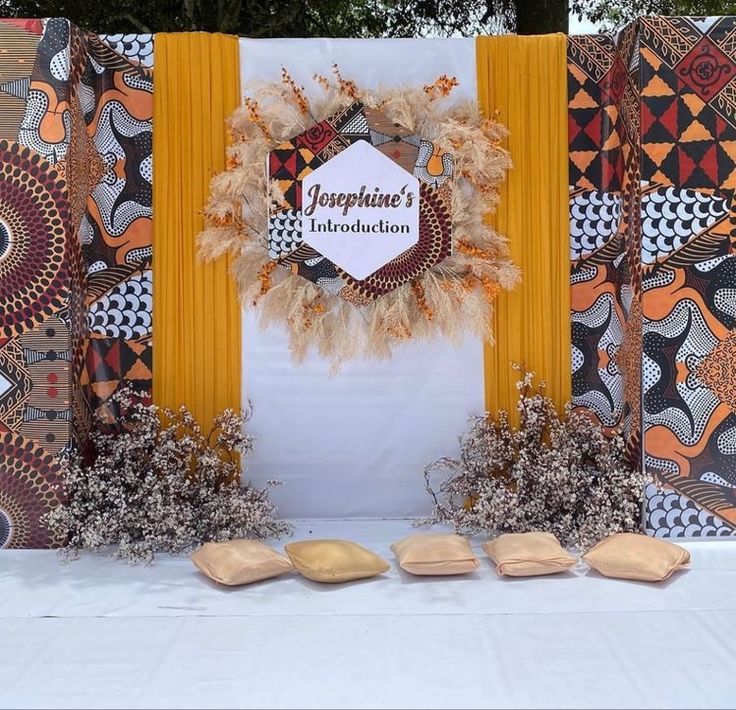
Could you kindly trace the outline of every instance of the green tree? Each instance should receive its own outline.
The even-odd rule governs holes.
[[[484,3],[473,0],[265,0],[261,2],[251,0],[0,0],[0,16],[21,17],[63,16],[82,26],[102,32],[142,32],[188,30],[224,31],[254,37],[292,37],[463,36],[503,32],[538,33],[567,30],[568,0],[490,0]]]
[[[593,22],[599,24],[602,29],[616,30],[638,17],[651,14],[668,15],[714,16],[736,14],[736,2],[728,0],[628,0],[622,3],[613,3],[608,0],[573,0],[572,9],[580,17],[586,17]]]

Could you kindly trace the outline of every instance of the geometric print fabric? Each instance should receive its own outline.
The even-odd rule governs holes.
[[[570,37],[568,51],[573,319],[581,323],[574,335],[573,381],[578,381],[578,397],[608,422],[616,410],[622,413],[617,425],[630,428],[637,416],[633,405],[631,421],[626,421],[626,390],[638,389],[641,405],[641,462],[667,491],[647,490],[647,532],[661,537],[736,535],[736,379],[732,375],[736,367],[736,217],[734,201],[736,186],[736,17],[682,18],[644,17],[617,37]],[[627,65],[638,95],[612,108],[613,92],[604,85],[617,63]],[[628,201],[621,174],[609,166],[618,164],[617,145],[621,142],[625,184],[627,171],[635,178],[635,192]],[[614,377],[625,350],[636,351],[629,369]],[[611,293],[607,319],[594,298]],[[618,235],[614,233],[616,199],[622,204]],[[630,112],[629,126],[620,126],[621,108]],[[604,113],[611,120],[600,130]],[[623,324],[611,331],[617,317]]]
[[[43,515],[61,499],[59,457],[71,447],[82,445],[92,406],[99,406],[126,377],[139,389],[150,391],[151,133],[151,71],[119,56],[95,36],[83,32],[62,18],[0,21],[0,82],[0,290],[4,307],[0,319],[0,547],[46,547],[58,545],[42,524]]]

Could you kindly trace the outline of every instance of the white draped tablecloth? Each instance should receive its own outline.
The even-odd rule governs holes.
[[[390,551],[389,543],[413,531],[406,521],[300,522],[294,538],[343,537],[360,542],[392,561],[391,571],[379,578],[337,586],[315,584],[295,574],[242,588],[224,589],[203,578],[187,559],[162,558],[149,568],[89,555],[76,562],[62,563],[49,551],[1,551],[0,559],[0,708],[677,708],[734,707],[736,699],[736,545],[725,541],[683,543],[692,552],[692,568],[659,585],[605,579],[582,566],[561,576],[521,579],[500,579],[486,557],[475,574],[454,578],[418,578],[400,571]]]

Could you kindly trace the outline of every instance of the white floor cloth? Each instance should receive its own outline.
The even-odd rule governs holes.
[[[477,573],[459,578],[415,578],[398,569],[388,547],[412,529],[403,521],[313,521],[299,525],[295,538],[345,537],[359,541],[392,561],[392,569],[381,578],[338,586],[320,585],[294,575],[238,589],[222,589],[204,579],[186,559],[162,559],[149,569],[95,556],[62,565],[51,551],[2,551],[0,559],[0,708],[446,708],[527,707],[678,708],[733,707],[736,691],[736,546],[725,541],[683,543],[692,553],[692,569],[661,585],[609,580],[581,568],[560,576],[519,580],[499,579],[486,557]]]

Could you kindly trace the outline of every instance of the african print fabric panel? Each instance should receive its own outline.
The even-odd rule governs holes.
[[[635,26],[630,26],[615,39],[606,35],[569,37],[568,66],[571,265],[572,399],[575,407],[589,411],[607,431],[622,428],[626,436],[630,458],[636,461],[640,454],[640,364],[641,338],[640,271],[638,261],[639,106],[638,99],[639,72]]]
[[[74,385],[83,350],[83,264],[74,222],[80,211],[69,186],[69,174],[76,162],[75,151],[70,151],[72,123],[71,81],[80,74],[83,61],[81,36],[65,21],[0,21],[0,108],[0,357],[0,547],[47,547],[55,544],[42,522],[42,517],[61,497],[58,456],[72,445],[74,410],[84,410],[78,386]]]
[[[62,498],[59,460],[71,447],[84,445],[92,407],[97,405],[99,373],[90,367],[92,343],[107,338],[108,350],[129,348],[137,358],[118,358],[103,372],[108,380],[136,375],[136,382],[150,391],[150,369],[135,366],[150,355],[150,281],[151,245],[150,213],[151,73],[114,53],[95,36],[82,32],[62,18],[42,20],[0,20],[0,187],[0,547],[48,547],[58,545],[43,524],[43,515]],[[101,317],[99,302],[109,311]],[[118,330],[108,327],[112,319]]]
[[[653,18],[640,19],[642,182],[641,192],[643,344],[642,391],[644,414],[644,452],[646,468],[671,489],[665,493],[649,492],[647,527],[651,533],[663,536],[692,536],[733,535],[736,524],[736,259],[734,255],[734,191],[736,187],[736,18]]]
[[[153,109],[152,38],[144,34],[139,42],[131,35],[111,36],[111,46],[91,34],[88,38],[88,62],[81,86],[84,97],[83,116],[88,138],[92,145],[93,174],[85,213],[81,223],[81,234],[87,271],[87,325],[89,338],[82,382],[92,409],[102,406],[121,385],[129,384],[137,390],[150,396],[152,388],[152,278],[152,123]]]
[[[736,523],[736,266],[734,260],[736,164],[736,18],[641,18],[615,38],[603,35],[569,38],[570,205],[573,323],[573,393],[575,405],[591,410],[604,426],[625,428],[633,462],[645,466],[659,484],[647,490],[646,531],[661,537],[734,535]]]

